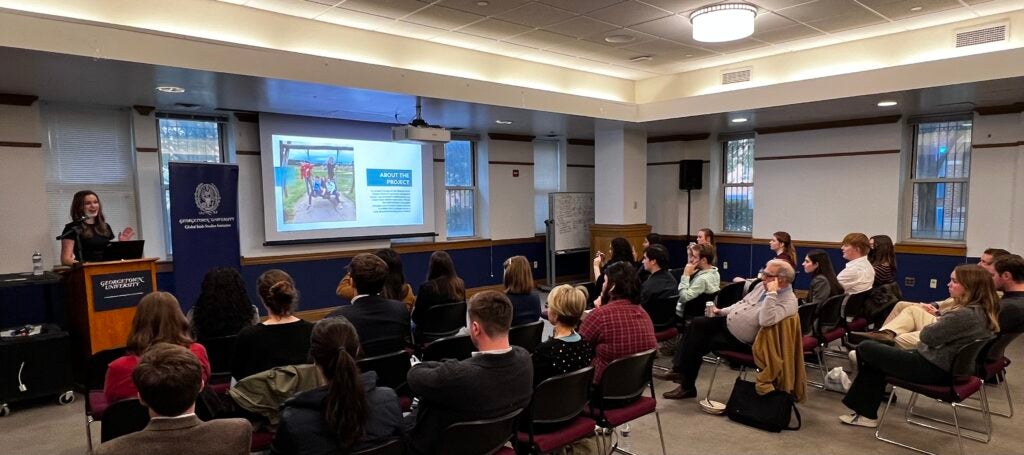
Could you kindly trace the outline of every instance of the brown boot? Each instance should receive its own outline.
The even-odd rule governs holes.
[[[896,333],[889,330],[879,330],[881,331],[869,332],[850,332],[850,343],[858,343],[867,340],[872,340],[891,345],[895,344]]]
[[[677,400],[682,399],[695,398],[697,395],[697,391],[694,389],[684,389],[684,386],[681,385],[671,391],[663,393],[663,398]]]

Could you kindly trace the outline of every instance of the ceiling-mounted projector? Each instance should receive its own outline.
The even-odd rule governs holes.
[[[400,142],[425,143],[446,143],[451,141],[451,134],[445,128],[428,124],[422,117],[421,96],[416,96],[416,113],[414,118],[406,125],[397,126],[392,128],[393,141]]]

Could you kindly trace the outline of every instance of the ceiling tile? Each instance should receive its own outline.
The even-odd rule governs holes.
[[[710,3],[714,3],[721,0],[642,0],[643,2],[662,9],[676,13],[693,10],[706,5]]]
[[[317,20],[350,27],[371,30],[375,30],[382,26],[393,23],[394,19],[374,15],[351,10],[347,10],[339,8],[333,8],[318,16]]]
[[[806,22],[806,24],[823,31],[831,33],[889,22],[887,20],[873,13],[865,14],[855,13],[838,16],[835,16],[820,20]]]
[[[618,3],[625,1],[623,0],[540,0],[540,2],[551,6],[581,14],[582,14],[612,5]]]
[[[460,29],[459,31],[470,34],[482,37],[496,39],[504,39],[508,37],[530,31],[530,27],[520,25],[495,19],[486,19],[486,20],[469,25]]]
[[[852,0],[817,0],[817,1],[806,3],[779,11],[781,15],[791,19],[806,23],[833,17],[848,15],[867,15],[878,16]]]
[[[440,6],[432,6],[416,12],[402,19],[402,20],[418,24],[449,30],[455,29],[483,19],[485,17],[482,16]]]
[[[766,12],[756,16],[755,22],[755,33],[764,32],[781,28],[791,27],[798,24],[795,21],[771,12]]]
[[[458,32],[450,32],[438,36],[431,39],[431,41],[463,48],[472,49],[480,49],[497,44],[496,40],[485,38]]]
[[[737,52],[768,46],[768,44],[749,38],[743,38],[745,39],[719,43],[701,43],[701,47],[713,51],[723,53],[730,53]]]
[[[567,21],[559,23],[546,27],[547,30],[562,34],[579,37],[587,36],[604,33],[619,28],[618,26],[599,21],[583,16],[578,16]]]
[[[696,44],[697,42],[692,39],[692,26],[688,19],[678,16],[668,16],[663,18],[631,26],[630,28],[636,30],[656,36],[672,40],[686,44]]]
[[[765,9],[774,11],[802,4],[808,3],[815,0],[753,0],[751,3]]]
[[[771,43],[776,44],[814,36],[824,36],[821,32],[810,27],[801,24],[797,24],[792,26],[773,29],[762,32],[758,31],[753,34],[751,38]]]
[[[403,17],[427,6],[426,4],[415,0],[348,0],[338,7],[381,16],[395,18]]]
[[[317,3],[313,3],[302,0],[251,0],[244,5],[246,6],[288,15],[307,18],[312,18],[328,9],[329,6]]]
[[[558,46],[567,42],[576,40],[575,38],[542,30],[536,30],[509,38],[506,41],[516,44],[541,49],[546,49]]]
[[[648,34],[625,28],[622,28],[582,38],[585,40],[613,47],[621,47],[633,45],[658,39],[656,36]],[[614,35],[622,35],[634,37],[634,39],[628,42],[622,43],[611,43],[606,41],[605,38]]]
[[[548,26],[558,22],[562,22],[575,16],[573,13],[552,7],[539,3],[530,3],[523,6],[496,16],[497,18],[511,22],[527,26],[540,28]]]
[[[642,23],[670,15],[666,11],[632,0],[630,0],[594,11],[587,14],[590,17],[621,26],[628,26],[636,24]]]
[[[565,43],[551,49],[547,49],[550,51],[572,56],[584,57],[609,52],[615,48],[587,41],[578,40]]]
[[[896,20],[964,7],[959,1],[953,0],[860,0],[861,3],[888,18],[894,20]],[[916,7],[921,7],[920,11],[910,11]]]
[[[438,5],[474,14],[489,16],[500,14],[529,2],[529,0],[492,0],[485,6],[476,5],[479,0],[442,0]],[[420,0],[426,3],[433,3],[433,0]]]
[[[447,32],[446,30],[405,22],[397,21],[381,27],[377,31],[405,37],[426,40],[436,37]]]

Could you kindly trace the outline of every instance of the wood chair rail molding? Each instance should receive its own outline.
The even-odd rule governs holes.
[[[391,245],[393,249],[400,254],[438,251],[439,250],[458,250],[515,244],[536,243],[544,243],[545,239],[542,234],[534,237],[524,238],[495,240],[487,239],[472,239],[440,242],[407,243]],[[256,265],[266,265],[295,262],[341,259],[351,258],[360,253],[377,251],[377,248],[367,249],[295,254],[252,257],[242,257],[241,262],[243,266]]]
[[[938,255],[943,256],[966,257],[966,244],[935,243],[914,241],[900,242],[895,245],[895,252],[904,254]],[[715,239],[717,244],[762,245],[767,245],[770,239],[731,234],[716,234]],[[798,240],[793,241],[794,245],[801,248],[840,249],[841,242]],[[685,241],[686,235],[662,235],[662,239],[677,240]]]

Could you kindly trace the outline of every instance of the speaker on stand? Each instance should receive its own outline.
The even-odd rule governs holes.
[[[687,232],[686,230],[687,243],[692,242],[691,231],[691,212],[692,198],[691,196],[692,190],[702,190],[703,160],[681,160],[679,170],[679,189],[687,191]]]

